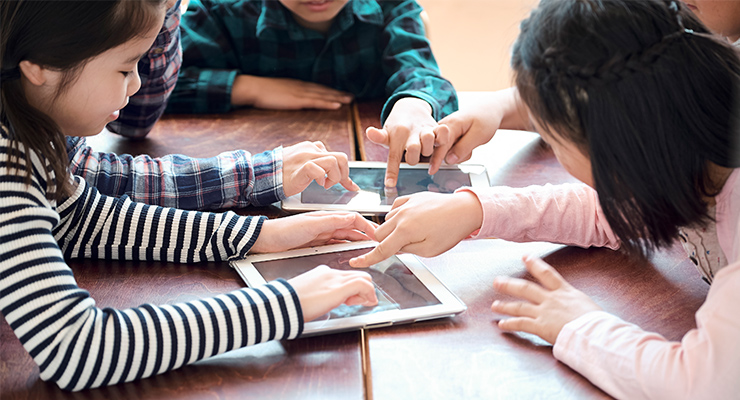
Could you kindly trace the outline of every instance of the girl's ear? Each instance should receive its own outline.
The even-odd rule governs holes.
[[[36,86],[40,86],[46,83],[48,79],[48,73],[49,71],[40,65],[34,63],[27,60],[24,60],[19,63],[19,67],[22,73],[32,84]]]

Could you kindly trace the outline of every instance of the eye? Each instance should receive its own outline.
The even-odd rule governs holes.
[[[133,75],[133,71],[120,71],[123,76],[125,77],[129,77],[132,73]]]

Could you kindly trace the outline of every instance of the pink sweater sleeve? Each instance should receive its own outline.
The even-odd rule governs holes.
[[[547,184],[543,186],[530,186],[525,188],[497,187],[460,189],[475,193],[482,205],[484,217],[481,229],[472,238],[494,237],[516,242],[543,241],[586,247],[594,246],[615,249],[619,248],[619,241],[610,228],[599,205],[597,194],[593,189],[583,184],[569,184],[555,185]]]
[[[736,308],[740,301],[740,260],[724,268],[716,275],[705,302],[696,314],[697,328],[688,332],[680,342],[671,342],[657,334],[647,332],[606,312],[591,312],[565,325],[557,338],[553,351],[555,357],[586,377],[597,386],[616,398],[635,399],[722,399],[737,398],[740,388],[740,323]]]

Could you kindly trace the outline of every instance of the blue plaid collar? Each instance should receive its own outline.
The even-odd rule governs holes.
[[[264,38],[270,30],[287,30],[291,40],[302,40],[324,38],[322,34],[302,27],[295,22],[289,10],[277,1],[273,0],[262,0],[261,12],[256,25],[256,36]],[[371,24],[382,25],[383,21],[382,9],[376,0],[350,0],[336,17],[335,22],[328,34],[330,39],[349,29],[355,22],[355,18],[360,21]]]

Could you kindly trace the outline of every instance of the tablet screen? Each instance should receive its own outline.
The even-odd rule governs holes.
[[[365,205],[392,205],[395,198],[423,191],[429,191],[445,193],[451,193],[463,186],[471,186],[471,181],[468,173],[454,169],[441,169],[434,175],[429,175],[426,169],[400,169],[397,186],[393,188],[386,188],[384,184],[385,168],[373,168],[351,167],[349,173],[350,177],[362,189],[357,192],[352,192],[345,189],[339,184],[335,185],[327,190],[313,181],[301,195],[301,202],[309,204],[352,204],[360,206]]]
[[[369,273],[372,277],[379,303],[374,307],[341,305],[320,319],[327,320],[369,314],[387,310],[397,310],[434,305],[441,303],[395,255],[386,261],[361,270]],[[358,270],[349,266],[350,259],[368,252],[368,248],[359,249],[266,261],[257,261],[252,263],[267,282],[279,278],[289,279],[323,264],[335,269],[348,270]]]

